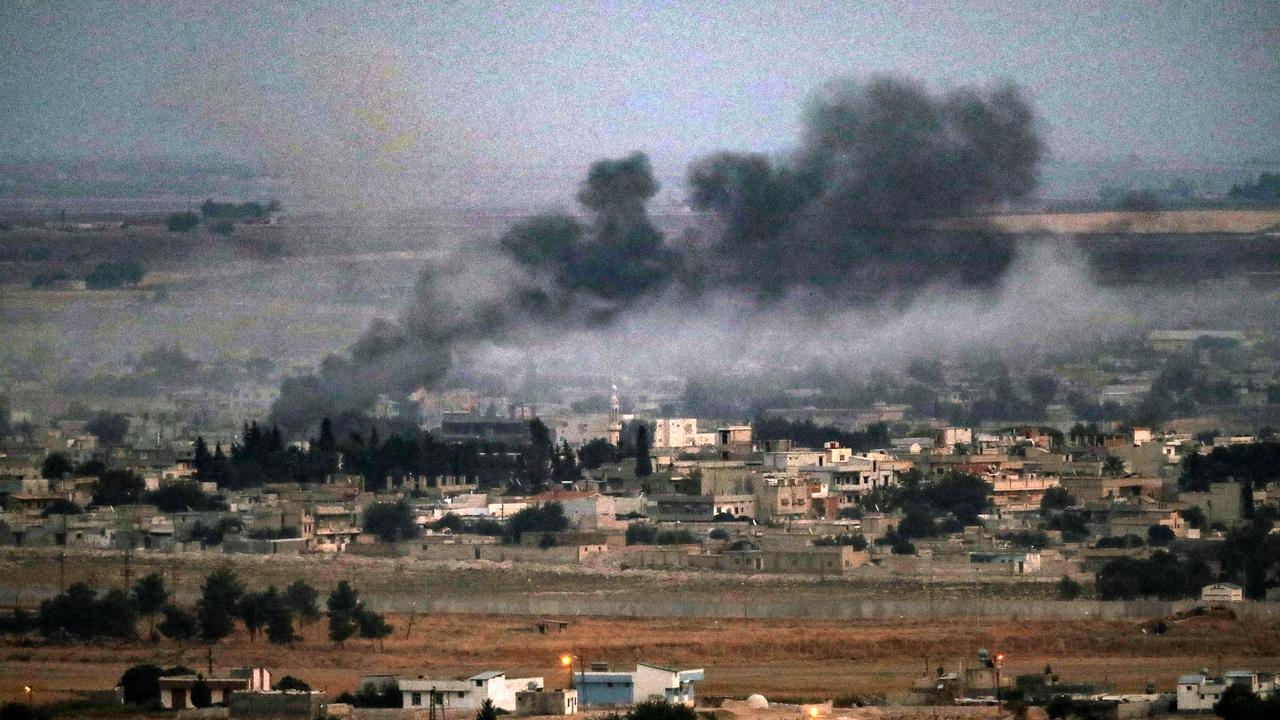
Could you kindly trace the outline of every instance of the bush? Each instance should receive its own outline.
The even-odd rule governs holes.
[[[1174,531],[1170,528],[1166,526],[1157,524],[1149,527],[1148,532],[1148,543],[1154,547],[1165,547],[1172,543],[1176,538]]]
[[[1116,549],[1141,547],[1145,544],[1142,538],[1133,534],[1129,534],[1124,536],[1113,536],[1100,538],[1095,546],[1100,549]]]
[[[402,696],[397,682],[393,682],[380,688],[371,683],[363,685],[354,693],[347,692],[341,693],[335,700],[340,703],[346,703],[359,708],[402,708]]]
[[[868,545],[864,535],[860,534],[840,534],[842,535],[828,536],[818,538],[813,541],[813,545],[819,547],[846,546],[850,546],[857,550],[865,550]]]
[[[188,232],[198,227],[200,220],[199,216],[194,213],[188,212],[170,214],[166,220],[166,227],[169,232]]]
[[[364,531],[375,535],[383,542],[394,542],[419,537],[420,531],[413,509],[407,500],[402,499],[393,503],[377,503],[370,506],[365,510],[363,527]]]
[[[1126,599],[1155,596],[1167,600],[1198,597],[1201,588],[1212,580],[1212,573],[1203,561],[1193,560],[1184,562],[1164,551],[1156,551],[1150,559],[1120,558],[1110,561],[1097,574],[1097,594],[1103,600]]]
[[[508,521],[505,539],[508,543],[518,543],[524,532],[534,532],[549,533],[560,532],[568,529],[569,522],[560,503],[550,502],[535,508],[526,508],[514,514]]]
[[[12,702],[0,706],[0,720],[50,720],[50,714],[42,708],[25,703]]]
[[[1057,590],[1058,598],[1062,600],[1073,600],[1079,598],[1083,591],[1082,586],[1076,581],[1065,575],[1056,584]]]
[[[91,639],[99,637],[130,638],[135,637],[136,611],[127,594],[118,589],[110,590],[99,599],[95,591],[85,583],[75,583],[61,593],[40,603],[39,624],[42,634],[47,638],[66,636],[82,639]]]
[[[116,262],[108,261],[99,263],[85,278],[86,286],[92,289],[114,289],[126,284],[136,285],[144,278],[145,272],[141,265],[132,261],[122,261]]]
[[[661,530],[652,524],[642,523],[633,523],[627,528],[626,539],[628,545],[646,544],[661,545],[693,544],[699,542],[698,537],[691,532],[683,529],[673,530]]]
[[[723,528],[714,528],[708,532],[708,539],[719,540],[728,540],[730,537],[730,533]]]
[[[274,690],[283,691],[308,692],[312,689],[310,685],[304,681],[290,675],[286,675],[274,684]]]
[[[1006,541],[1019,548],[1045,548],[1049,543],[1048,536],[1042,531],[1017,531],[1019,532],[1000,534],[997,538]]]

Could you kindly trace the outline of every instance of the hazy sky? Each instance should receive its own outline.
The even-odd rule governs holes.
[[[804,98],[833,75],[906,74],[937,88],[1010,79],[1022,84],[1039,108],[1055,158],[1096,160],[1138,155],[1202,161],[1280,155],[1280,2],[1121,2],[846,2],[370,3],[104,3],[0,1],[0,154],[136,155],[210,153],[257,159],[307,175],[336,165],[361,178],[504,174],[521,167],[533,177],[579,172],[589,159],[644,149],[663,173],[679,172],[690,159],[715,149],[782,151],[795,144]]]

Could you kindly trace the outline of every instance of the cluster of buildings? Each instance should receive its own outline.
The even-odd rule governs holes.
[[[205,686],[213,704],[227,707],[226,718],[359,718],[366,714],[378,718],[470,718],[487,703],[501,713],[524,717],[571,716],[597,711],[614,711],[650,701],[693,707],[700,706],[695,688],[706,677],[703,669],[682,669],[641,662],[632,669],[616,670],[601,662],[584,663],[575,655],[567,654],[560,658],[565,677],[557,678],[559,687],[548,687],[543,676],[513,677],[497,669],[463,677],[367,675],[358,679],[358,695],[398,700],[399,714],[385,707],[370,711],[330,699],[322,691],[273,689],[271,673],[266,668],[237,668],[218,673],[160,677],[160,706],[167,710],[190,710],[196,707],[193,697],[197,684]],[[941,667],[915,680],[907,692],[886,696],[887,705],[876,708],[876,717],[914,717],[913,712],[948,713],[954,707],[964,717],[1002,717],[1016,697],[1020,706],[1036,708],[1057,699],[1068,699],[1091,717],[1125,719],[1211,714],[1229,687],[1239,686],[1263,700],[1280,690],[1275,673],[1236,669],[1213,676],[1208,669],[1180,676],[1173,692],[1160,692],[1152,683],[1141,693],[1120,693],[1108,682],[1063,681],[1046,669],[1043,675],[1002,674],[1003,654],[994,654],[982,662],[948,671]],[[767,718],[784,713],[805,717],[834,717],[836,709],[831,702],[800,706],[775,704],[758,694],[742,700],[716,698],[714,706],[735,716]],[[983,707],[995,713],[967,713],[962,709]]]
[[[235,491],[208,485],[203,489],[225,501],[223,509],[165,512],[146,504],[99,507],[74,516],[46,512],[59,500],[88,506],[95,477],[42,478],[34,458],[0,458],[0,544],[268,554],[342,552],[449,560],[488,560],[639,568],[820,575],[871,573],[930,575],[940,579],[1007,575],[1087,577],[1116,557],[1149,555],[1152,527],[1164,527],[1176,543],[1214,542],[1243,516],[1241,489],[1236,483],[1215,483],[1205,492],[1180,492],[1177,480],[1184,454],[1210,450],[1188,436],[1139,428],[1062,437],[1030,426],[988,434],[968,427],[940,427],[930,436],[894,438],[887,447],[859,453],[832,441],[819,448],[798,447],[788,440],[757,441],[750,425],[717,426],[704,432],[695,418],[657,418],[652,474],[638,478],[632,459],[586,471],[580,479],[532,496],[482,490],[472,478],[389,477],[375,488],[361,476],[336,474],[320,485],[273,484]],[[987,484],[987,504],[978,521],[937,537],[915,539],[914,552],[902,553],[890,540],[904,517],[903,509],[878,507],[876,493],[915,477],[926,483],[956,472],[977,476]],[[85,458],[96,457],[138,473],[149,491],[195,477],[188,446],[176,443],[160,448],[115,447],[98,453],[91,436],[68,434],[54,443],[61,452],[80,444]],[[364,531],[363,513],[373,504],[402,498],[410,502],[422,534],[391,545]],[[570,524],[564,531],[525,534],[516,543],[494,531],[522,509],[559,503]],[[1042,507],[1047,493],[1062,490],[1087,520],[1084,539],[1044,528],[1055,511]],[[1255,506],[1274,501],[1277,487],[1254,487]],[[1188,521],[1189,509],[1199,507],[1200,523]],[[1222,443],[1253,442],[1254,438],[1231,436]],[[1136,543],[1103,542],[1135,536]],[[635,533],[633,525],[645,525],[649,535]]]

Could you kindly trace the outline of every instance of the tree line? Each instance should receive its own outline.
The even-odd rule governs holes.
[[[113,588],[100,593],[86,583],[75,583],[42,603],[34,615],[20,608],[0,617],[0,633],[23,634],[37,631],[48,641],[136,640],[139,636],[136,626],[143,617],[148,621],[147,637],[153,641],[163,637],[179,643],[197,641],[212,645],[234,633],[238,621],[245,629],[252,643],[261,633],[269,643],[290,645],[300,640],[294,623],[311,624],[320,620],[319,591],[301,579],[280,590],[274,584],[262,591],[250,591],[232,569],[223,566],[206,576],[194,607],[181,607],[174,599],[161,574],[155,572],[139,579],[128,590]],[[394,629],[383,616],[366,608],[357,590],[344,579],[328,595],[323,616],[328,618],[330,639],[340,646],[354,636],[382,642]]]

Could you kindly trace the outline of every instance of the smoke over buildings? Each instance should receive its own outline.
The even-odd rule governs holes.
[[[659,189],[644,153],[593,163],[577,195],[583,216],[560,213],[539,215],[517,223],[497,240],[495,253],[476,248],[458,249],[446,264],[425,269],[399,323],[376,322],[345,356],[328,358],[317,376],[287,381],[275,409],[276,419],[289,429],[308,425],[319,415],[366,407],[378,392],[438,384],[458,355],[482,343],[537,342],[549,334],[604,327],[627,314],[641,318],[657,296],[678,307],[710,294],[745,291],[762,313],[796,289],[819,292],[827,312],[912,291],[956,272],[963,283],[993,284],[1013,255],[1010,242],[980,233],[937,233],[920,224],[929,219],[964,212],[985,204],[1024,196],[1033,190],[1042,149],[1032,109],[1015,88],[963,89],[936,96],[911,81],[878,77],[865,83],[842,79],[828,84],[812,99],[800,146],[786,159],[725,152],[697,161],[688,169],[692,204],[717,216],[716,236],[673,247],[649,218],[646,205]],[[984,272],[969,272],[978,259]]]
[[[378,394],[438,386],[454,371],[524,358],[572,360],[586,367],[683,373],[748,372],[813,363],[873,368],[921,354],[957,355],[973,351],[1050,354],[1065,343],[1114,338],[1146,323],[1143,313],[1158,306],[1166,319],[1237,302],[1240,288],[1170,294],[1156,288],[1102,289],[1091,279],[1088,259],[1063,239],[1038,240],[985,230],[940,230],[933,221],[1026,196],[1034,190],[1043,148],[1032,107],[1013,86],[932,94],[912,81],[879,77],[864,83],[842,80],[828,84],[812,99],[798,148],[782,158],[728,151],[697,160],[689,169],[690,202],[707,215],[677,242],[663,236],[646,208],[659,189],[647,157],[640,153],[593,163],[576,196],[581,213],[547,213],[519,221],[490,243],[458,245],[425,268],[398,322],[375,322],[344,357],[330,357],[315,377],[288,380],[274,409],[275,420],[290,431],[310,426],[321,416],[366,409]]]

